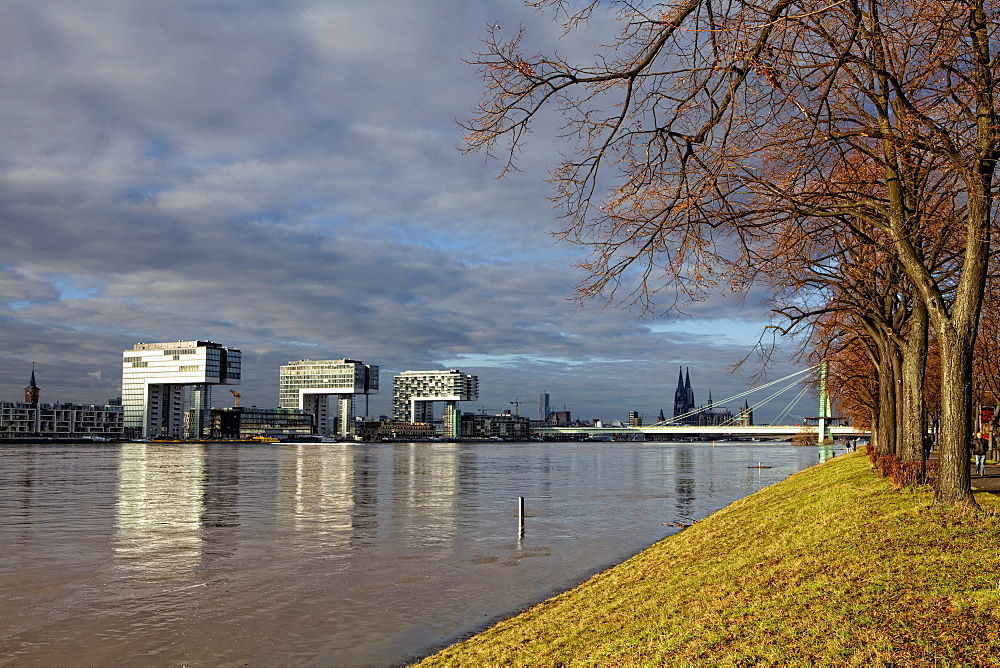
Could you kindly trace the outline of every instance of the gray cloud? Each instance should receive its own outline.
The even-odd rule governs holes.
[[[676,322],[640,320],[632,313],[572,302],[579,250],[555,242],[549,233],[560,226],[544,177],[559,148],[546,125],[523,156],[523,171],[497,181],[498,164],[458,152],[462,134],[455,121],[469,115],[478,94],[477,74],[460,60],[476,48],[488,25],[528,26],[530,39],[551,40],[560,30],[517,2],[344,2],[274,1],[137,3],[11,0],[0,5],[0,118],[4,147],[0,164],[0,379],[0,399],[17,399],[35,360],[45,400],[102,402],[120,393],[120,352],[138,341],[208,339],[243,349],[246,404],[277,404],[277,366],[291,359],[347,356],[381,365],[383,392],[372,409],[388,411],[392,374],[405,369],[456,366],[481,375],[482,405],[494,410],[545,391],[583,417],[622,418],[627,410],[670,413],[677,366],[692,366],[701,399],[710,386],[717,400],[744,387],[743,380],[724,371],[742,356],[765,314],[756,295],[742,305],[717,295],[690,308],[693,319]],[[562,48],[588,54],[588,41],[600,41],[600,22],[592,33]]]

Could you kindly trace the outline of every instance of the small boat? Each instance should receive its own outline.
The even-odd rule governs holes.
[[[255,442],[262,443],[273,443],[280,442],[278,438],[271,437],[259,435],[251,438],[250,440]]]

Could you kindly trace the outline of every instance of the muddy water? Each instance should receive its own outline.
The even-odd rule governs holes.
[[[632,444],[509,444],[242,445],[137,443],[118,445],[0,445],[0,664],[389,665],[412,659],[580,581],[675,531],[668,524],[703,516],[817,461],[817,449],[784,445]],[[519,535],[516,497],[525,496],[525,528]]]

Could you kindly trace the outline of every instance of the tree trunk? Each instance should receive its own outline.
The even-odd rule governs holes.
[[[893,371],[892,356],[887,349],[890,345],[883,340],[878,343],[880,361],[877,366],[878,382],[878,406],[877,410],[878,422],[873,434],[876,453],[883,455],[890,455],[896,452],[898,412],[896,398],[896,380]]]
[[[923,461],[923,442],[927,432],[924,398],[924,386],[928,346],[928,313],[921,300],[914,300],[910,320],[910,330],[903,353],[902,382],[901,438],[898,453],[903,463],[919,463]]]
[[[970,381],[973,343],[959,336],[952,329],[945,334],[938,333],[941,346],[941,420],[942,424],[939,446],[939,464],[935,498],[935,505],[978,505],[972,494],[971,487],[969,442],[971,435],[972,390]]]

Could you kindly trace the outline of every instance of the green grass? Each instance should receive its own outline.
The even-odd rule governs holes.
[[[1000,499],[988,492],[975,493],[983,512],[931,507],[933,491],[921,489],[892,490],[887,481],[874,477],[864,453],[853,453],[814,467],[741,500],[571,590],[425,660],[421,665],[686,665],[1000,665]]]

